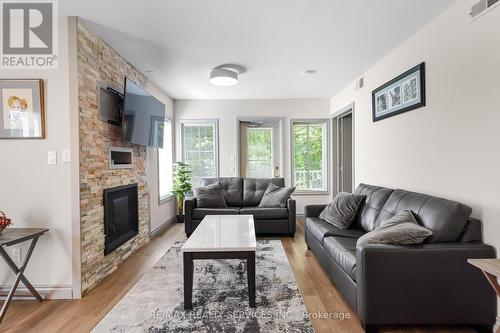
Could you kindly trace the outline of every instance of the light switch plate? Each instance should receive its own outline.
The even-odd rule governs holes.
[[[63,149],[62,152],[62,162],[65,163],[70,163],[71,161],[71,153],[70,149]]]
[[[57,152],[55,151],[49,151],[48,154],[48,163],[49,165],[53,165],[57,164]]]

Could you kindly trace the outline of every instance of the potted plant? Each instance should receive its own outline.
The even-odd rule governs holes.
[[[177,201],[177,223],[184,223],[184,216],[183,212],[184,200],[186,194],[190,193],[192,189],[191,182],[191,171],[188,165],[179,161],[174,163],[173,186],[172,194],[174,195]]]

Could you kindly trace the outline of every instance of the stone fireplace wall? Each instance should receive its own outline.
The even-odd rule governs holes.
[[[122,129],[99,120],[98,97],[99,84],[112,87],[122,93],[125,76],[144,87],[146,83],[146,77],[129,63],[78,19],[77,37],[78,45],[79,116],[80,162],[81,259],[82,285],[82,293],[86,293],[104,278],[116,269],[119,264],[135,251],[149,241],[149,195],[146,170],[146,147],[122,144]],[[139,234],[108,255],[104,257],[104,218],[103,193],[104,189],[138,182],[139,216]],[[133,147],[133,169],[108,169],[108,150],[109,146]]]

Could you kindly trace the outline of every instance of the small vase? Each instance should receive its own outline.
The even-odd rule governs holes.
[[[184,215],[177,215],[177,223],[184,223]]]

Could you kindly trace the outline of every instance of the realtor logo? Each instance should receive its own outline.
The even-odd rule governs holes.
[[[57,68],[57,17],[56,4],[55,0],[33,1],[24,1],[0,0],[2,21],[1,28],[2,45],[1,56],[1,68],[6,69],[53,69]]]

